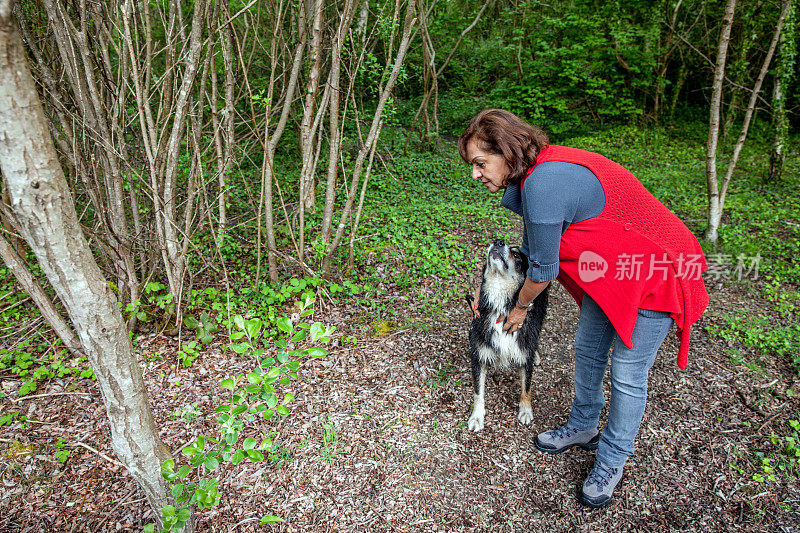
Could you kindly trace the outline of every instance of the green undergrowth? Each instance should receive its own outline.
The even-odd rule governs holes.
[[[380,323],[404,324],[401,306],[387,305],[385,296],[412,299],[435,316],[444,315],[444,302],[456,301],[463,289],[440,281],[460,276],[470,278],[482,262],[482,250],[495,235],[519,243],[518,219],[500,206],[501,194],[492,194],[470,177],[470,168],[460,160],[454,142],[441,139],[437,148],[411,141],[405,154],[406,130],[385,128],[380,146],[383,162],[373,167],[354,249],[354,269],[347,272],[347,238],[338,252],[332,279],[293,276],[275,285],[268,283],[265,263],[256,283],[255,225],[241,223],[221,243],[228,283],[221,282],[221,267],[215,276],[198,276],[187,298],[181,345],[174,364],[189,368],[221,333],[230,330],[230,316],[240,314],[270,323],[287,314],[305,294],[316,294],[336,305],[349,303],[370,313],[377,320],[354,333],[371,336]],[[755,129],[745,148],[730,188],[718,246],[703,244],[708,256],[727,260],[730,275],[738,257],[760,258],[757,288],[764,279],[779,287],[796,287],[800,275],[800,196],[797,184],[800,167],[798,154],[789,150],[782,182],[766,185],[768,139]],[[552,142],[600,152],[627,167],[698,236],[704,231],[706,210],[705,161],[706,125],[698,121],[657,128],[622,126],[572,137],[553,137]],[[778,309],[794,304],[773,300],[759,287],[754,294],[776,310],[764,323],[745,320],[745,314],[732,315],[712,332],[760,353],[795,358],[796,314],[783,317]],[[31,394],[42,380],[55,376],[80,375],[88,369],[87,362],[68,357],[56,342],[43,349],[0,343],[0,371],[14,373],[27,383],[19,392]],[[173,327],[174,306],[163,280],[150,280],[143,288],[140,300],[122,310],[126,318],[137,316],[142,332],[159,332]],[[0,332],[10,333],[40,314],[16,287],[10,272],[0,268]],[[258,165],[242,165],[242,179],[231,183],[231,219],[250,220],[253,214],[248,200],[257,184]],[[199,233],[193,241],[206,258],[191,257],[192,272],[211,272],[206,263],[215,256],[212,237]],[[314,236],[321,222],[322,208],[308,214],[307,225],[311,248],[321,253]],[[291,241],[285,220],[278,216],[278,245],[291,254]],[[289,155],[278,153],[278,167],[291,169],[297,166]],[[291,190],[293,171],[278,176],[284,191]],[[753,271],[742,283],[748,283],[756,276]],[[725,158],[720,157],[720,168],[723,173]],[[34,339],[30,345],[46,345]],[[309,259],[314,265],[320,255]]]

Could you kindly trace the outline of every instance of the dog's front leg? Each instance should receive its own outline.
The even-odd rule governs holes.
[[[477,357],[473,357],[472,366],[474,393],[473,410],[468,422],[468,429],[476,432],[482,430],[484,426],[485,408],[484,404],[486,375],[488,366]]]
[[[533,415],[531,403],[532,367],[534,362],[531,357],[519,371],[520,379],[521,391],[518,415],[518,419],[522,424],[527,425],[533,421]]]

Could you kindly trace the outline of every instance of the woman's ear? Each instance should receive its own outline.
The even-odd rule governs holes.
[[[506,173],[503,180],[503,187],[508,187],[510,184],[510,177],[513,170],[512,166],[510,165],[508,161],[504,159],[505,165]]]

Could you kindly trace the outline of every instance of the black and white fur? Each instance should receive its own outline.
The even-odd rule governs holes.
[[[515,305],[520,290],[526,278],[528,260],[517,247],[510,247],[498,239],[487,249],[487,259],[484,267],[478,306],[479,317],[473,319],[469,337],[474,390],[474,400],[472,413],[468,421],[468,429],[478,432],[484,427],[486,374],[489,367],[500,369],[516,368],[519,372],[521,387],[518,420],[527,426],[533,419],[531,400],[531,382],[533,365],[540,365],[540,358],[537,350],[540,333],[547,306],[548,289],[544,290],[536,299],[520,329],[510,334],[502,331],[506,321],[497,322],[500,316],[506,317]]]

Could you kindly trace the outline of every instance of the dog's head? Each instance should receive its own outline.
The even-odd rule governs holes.
[[[500,239],[496,239],[488,248],[485,276],[497,275],[507,278],[512,278],[523,283],[528,267],[528,260],[517,246],[510,246]]]

